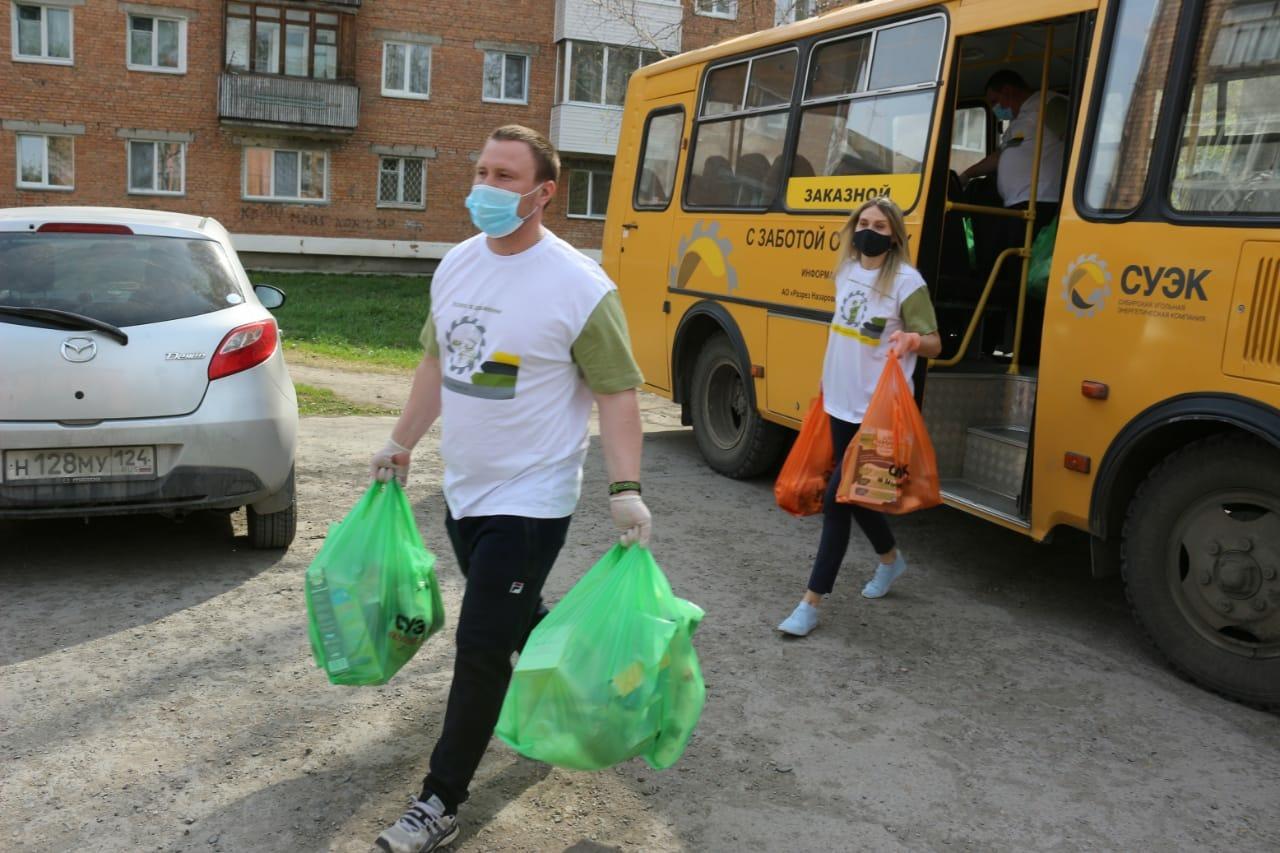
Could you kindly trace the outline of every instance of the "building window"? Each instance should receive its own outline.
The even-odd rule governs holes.
[[[233,70],[321,79],[337,79],[339,15],[331,13],[302,9],[228,2],[226,24],[226,68]]]
[[[658,51],[588,42],[565,41],[560,53],[559,64],[569,69],[568,74],[560,74],[565,83],[560,98],[566,102],[620,106],[624,104],[627,83],[632,73],[640,67],[657,61],[663,57]]]
[[[819,12],[819,6],[823,5],[822,0],[776,0],[775,7],[775,26],[802,20],[816,16]],[[831,0],[827,0],[827,5],[831,5]]]
[[[378,192],[378,207],[402,207],[420,209],[425,208],[425,162],[422,158],[398,157],[380,157]]]
[[[134,70],[181,73],[186,71],[186,20],[135,15],[128,15],[128,50],[127,67]]]
[[[17,134],[17,149],[18,187],[29,189],[70,190],[74,188],[74,137],[49,135]]]
[[[605,165],[585,164],[568,168],[569,197],[567,215],[572,218],[604,219],[611,185],[611,169]]]
[[[65,64],[72,64],[73,50],[73,26],[72,9],[13,3],[12,8],[12,31],[13,57],[18,60]]]
[[[737,0],[695,0],[694,9],[697,14],[710,17],[737,19]]]
[[[244,197],[252,199],[310,202],[318,202],[327,200],[326,166],[327,160],[325,152],[319,151],[246,148],[244,156]]]
[[[523,54],[486,51],[484,58],[484,73],[483,100],[510,103],[527,103],[528,56]]]
[[[385,42],[383,52],[382,95],[392,97],[428,99],[430,90],[430,78],[431,48],[426,45],[409,43]]]
[[[128,189],[130,193],[147,194],[181,195],[184,191],[185,167],[185,143],[130,140],[128,144]]]

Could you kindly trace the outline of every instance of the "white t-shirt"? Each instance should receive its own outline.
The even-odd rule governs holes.
[[[615,288],[599,265],[548,231],[536,245],[513,256],[501,256],[490,250],[482,233],[449,250],[432,279],[432,316],[443,378],[441,452],[445,463],[444,494],[454,518],[494,515],[555,518],[571,515],[579,499],[583,463],[588,447],[588,419],[594,398],[570,352],[596,306]]]
[[[1038,91],[1031,94],[1022,104],[1017,115],[1009,124],[1000,144],[1001,148],[997,172],[997,187],[1004,205],[1009,207],[1029,201],[1032,166],[1034,161],[1037,118],[1040,97]],[[1046,120],[1042,141],[1041,163],[1038,179],[1037,202],[1059,202],[1060,188],[1065,145],[1061,132],[1051,129],[1050,122]],[[1066,100],[1062,95],[1050,92],[1046,104],[1046,110],[1065,110]]]
[[[891,334],[899,330],[928,334],[938,330],[925,282],[917,270],[907,264],[900,265],[891,287],[883,294],[875,287],[880,270],[869,270],[856,261],[845,261],[836,272],[836,302],[824,360],[822,384],[825,410],[829,415],[851,423],[860,423],[884,368]],[[910,384],[917,356],[913,353],[901,358],[901,366]]]

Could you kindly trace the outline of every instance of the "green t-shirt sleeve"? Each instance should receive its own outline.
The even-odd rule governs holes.
[[[926,287],[921,286],[901,302],[900,311],[904,327],[908,331],[924,335],[936,332],[938,328],[935,312]]]
[[[595,307],[571,348],[572,358],[579,368],[589,388],[596,394],[612,394],[635,388],[643,384],[643,377],[632,356],[626,323],[617,292],[611,289]]]
[[[427,319],[421,331],[419,338],[424,350],[425,354],[438,359],[440,355],[433,315],[429,308]]]

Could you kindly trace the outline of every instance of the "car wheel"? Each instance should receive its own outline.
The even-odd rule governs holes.
[[[784,448],[790,431],[763,419],[752,403],[747,384],[749,380],[730,341],[723,335],[716,335],[706,341],[695,362],[691,386],[691,413],[694,433],[700,452],[714,470],[731,478],[742,479],[759,475],[775,464]]]
[[[1259,706],[1280,706],[1280,452],[1256,439],[1239,436],[1217,436],[1193,444],[1167,458],[1150,475],[1132,501],[1124,530],[1123,571],[1126,593],[1136,618],[1173,666],[1197,683],[1235,699]]]
[[[277,549],[289,547],[295,537],[296,532],[297,510],[294,471],[291,469],[285,488],[289,498],[289,505],[281,510],[270,513],[258,513],[250,506],[246,507],[248,534],[251,546],[256,549]]]

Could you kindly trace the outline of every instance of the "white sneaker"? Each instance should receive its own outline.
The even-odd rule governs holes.
[[[777,627],[780,632],[797,637],[805,637],[818,626],[819,617],[817,608],[802,600],[789,617]]]
[[[873,577],[864,587],[861,593],[863,597],[870,599],[876,599],[884,597],[888,592],[893,582],[901,576],[908,567],[900,551],[893,564],[877,563],[877,567]]]
[[[446,846],[455,840],[459,832],[455,815],[446,815],[442,801],[434,794],[428,801],[415,800],[405,814],[394,824],[382,832],[375,842],[374,850],[389,853],[426,853]]]

